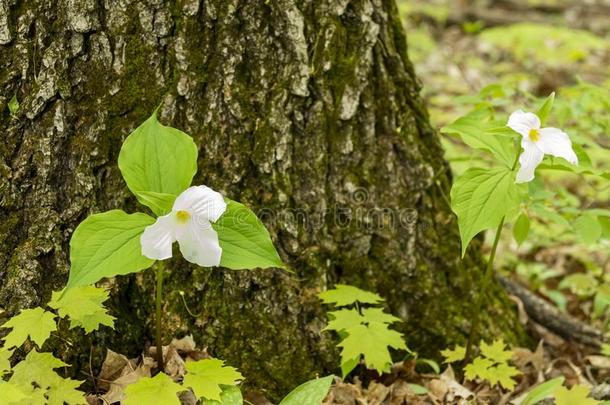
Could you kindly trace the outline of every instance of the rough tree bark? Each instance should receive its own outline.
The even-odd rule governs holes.
[[[166,306],[167,338],[190,332],[214,354],[242,370],[251,385],[275,397],[314,375],[338,366],[331,335],[320,333],[325,318],[315,294],[339,281],[374,290],[386,298],[389,309],[406,321],[402,328],[412,349],[431,354],[451,342],[464,342],[483,266],[476,243],[462,262],[456,223],[447,201],[451,178],[438,139],[428,120],[411,63],[407,58],[406,40],[393,0],[185,0],[172,2],[161,0],[0,0],[0,97],[2,142],[0,149],[0,305],[7,313],[46,302],[52,289],[62,288],[69,272],[68,241],[76,225],[89,214],[110,209],[141,210],[126,189],[116,165],[121,141],[160,104],[161,121],[192,134],[200,148],[198,184],[206,184],[260,211],[284,260],[295,270],[296,275],[274,270],[239,272],[199,269],[174,259],[168,263]],[[83,342],[93,344],[97,362],[103,354],[103,346],[136,355],[151,338],[153,275],[149,272],[108,282],[113,287],[112,312],[119,318],[116,333],[102,332]],[[509,339],[522,339],[512,308],[501,293],[488,298],[489,316],[483,320],[486,336],[501,332]],[[12,118],[6,105],[14,94],[22,105]],[[184,299],[196,318],[188,314],[178,291],[184,291]],[[88,347],[76,361],[88,361]]]

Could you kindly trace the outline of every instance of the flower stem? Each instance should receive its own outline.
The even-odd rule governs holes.
[[[503,216],[496,231],[495,237],[483,280],[477,300],[475,304],[475,312],[474,312],[465,353],[464,364],[470,362],[472,353],[472,348],[479,324],[481,308],[484,298],[493,278],[493,265],[497,249],[505,220]]]
[[[164,266],[157,262],[156,269],[156,337],[156,355],[159,372],[164,372],[164,364],[162,348],[162,321],[161,317],[162,307],[162,297],[163,275]]]

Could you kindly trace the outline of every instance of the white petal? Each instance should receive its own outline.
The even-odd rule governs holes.
[[[175,220],[172,213],[158,218],[157,221],[152,225],[146,227],[140,239],[142,251],[143,255],[151,259],[162,260],[172,257],[172,245],[175,240]]]
[[[540,131],[540,139],[537,146],[545,153],[553,156],[563,158],[572,164],[577,165],[578,163],[578,158],[572,148],[572,144],[568,135],[559,129],[550,127],[548,128],[542,128]]]
[[[185,224],[179,227],[176,234],[180,249],[183,255],[186,260],[204,267],[219,266],[222,252],[218,239],[218,235],[206,218],[202,216],[197,217],[195,216]]]
[[[512,129],[520,134],[525,137],[529,137],[529,131],[532,129],[539,129],[541,124],[539,118],[533,113],[525,112],[521,110],[517,110],[510,115],[507,125]]]
[[[175,201],[173,207],[173,211],[184,210],[195,216],[202,216],[210,221],[214,222],[226,211],[226,204],[222,195],[206,186],[192,186],[187,189],[178,196]]]
[[[535,170],[536,168],[544,158],[544,153],[534,144],[530,142],[527,142],[524,147],[524,150],[519,157],[520,167],[516,177],[516,183],[521,183],[528,182],[534,179],[535,175]]]

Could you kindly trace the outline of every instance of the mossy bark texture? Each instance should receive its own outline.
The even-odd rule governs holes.
[[[241,369],[250,385],[277,397],[304,380],[334,369],[339,365],[332,334],[321,333],[325,315],[315,294],[341,281],[379,292],[387,301],[388,308],[406,321],[402,328],[412,349],[431,355],[451,342],[464,342],[483,267],[477,242],[462,261],[456,224],[447,199],[451,180],[436,133],[431,129],[407,52],[405,36],[393,0],[146,0],[0,0],[0,134],[0,306],[8,312],[45,303],[53,289],[63,288],[69,269],[69,239],[76,226],[89,214],[110,209],[144,210],[127,191],[116,164],[122,140],[160,105],[160,121],[191,134],[199,146],[199,170],[195,184],[205,184],[255,209],[269,228],[279,252],[295,274],[274,270],[243,272],[198,269],[177,258],[166,263],[166,339],[189,332],[214,355]],[[113,314],[118,317],[116,333],[103,332],[90,339],[100,357],[102,346],[134,355],[152,338],[154,276],[150,272],[111,281]],[[487,336],[502,333],[510,339],[522,338],[511,306],[499,291],[489,296],[482,328]],[[10,115],[7,104],[15,94],[21,107]]]

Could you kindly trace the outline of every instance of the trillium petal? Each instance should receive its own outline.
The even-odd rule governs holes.
[[[548,128],[542,128],[540,131],[540,139],[537,146],[545,153],[553,156],[563,158],[572,164],[577,165],[578,163],[578,158],[573,150],[571,141],[568,135],[559,129],[550,127]]]
[[[142,251],[143,255],[151,259],[162,260],[172,257],[172,245],[175,240],[175,228],[176,226],[173,214],[168,214],[168,215],[157,218],[157,221],[152,225],[146,227],[140,239]]]
[[[517,110],[510,115],[507,125],[512,129],[520,134],[525,137],[529,137],[529,131],[532,129],[539,129],[541,124],[540,120],[536,114],[528,112],[525,112],[521,110]]]
[[[202,216],[210,221],[214,222],[226,211],[226,204],[222,195],[206,186],[192,186],[187,189],[178,196],[175,201],[173,207],[173,211],[185,210],[196,216]]]
[[[538,148],[533,142],[527,142],[524,147],[524,150],[519,157],[520,167],[516,177],[516,183],[521,183],[528,182],[534,179],[536,167],[540,164],[544,157],[544,152]]]
[[[217,234],[205,216],[193,216],[189,222],[179,227],[177,230],[176,236],[182,253],[186,260],[204,267],[219,266],[222,253]]]

